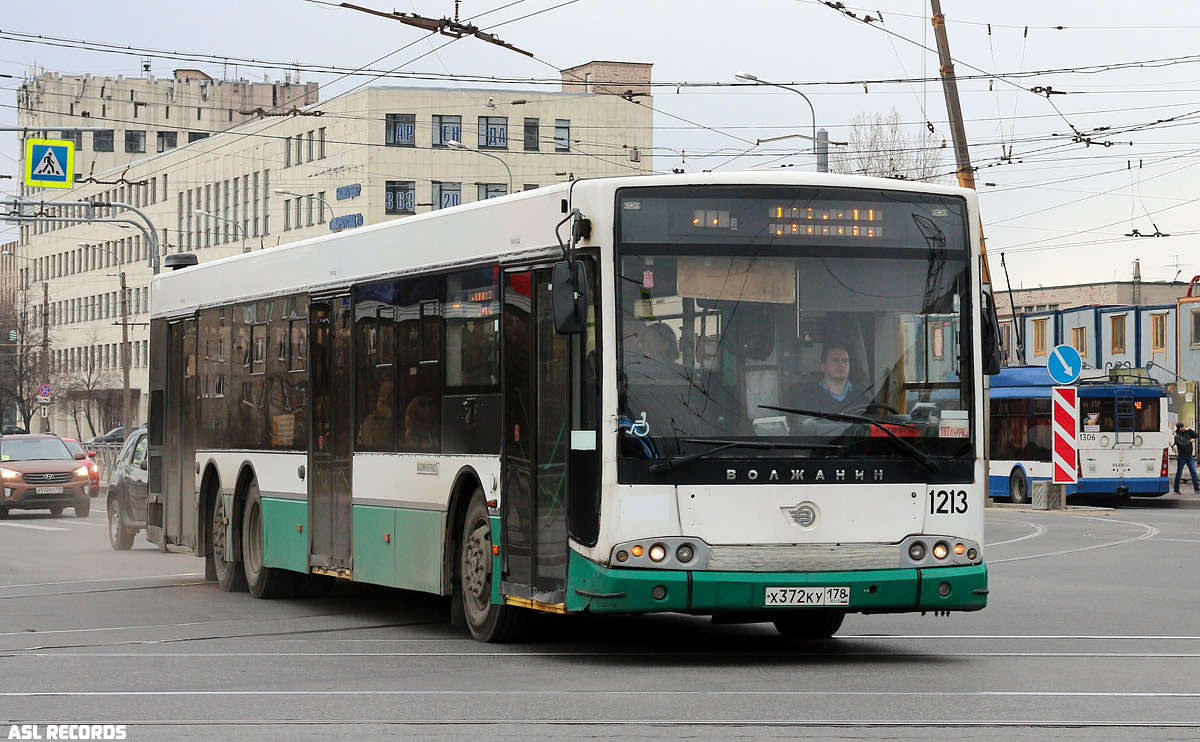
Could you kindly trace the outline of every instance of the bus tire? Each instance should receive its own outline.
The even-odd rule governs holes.
[[[1018,504],[1028,504],[1030,501],[1030,491],[1028,478],[1023,470],[1019,468],[1014,468],[1010,474],[1009,487],[1009,498],[1011,503]]]
[[[477,488],[472,495],[463,520],[458,547],[458,588],[467,625],[475,640],[490,643],[502,643],[518,640],[528,624],[530,616],[526,610],[511,606],[492,603],[492,537],[489,514],[481,489]]]
[[[296,584],[298,573],[265,565],[265,532],[260,491],[255,479],[248,484],[242,520],[242,563],[248,590],[254,597],[262,599],[271,599],[290,596]]]
[[[827,610],[805,610],[782,615],[773,621],[775,627],[781,636],[790,639],[809,640],[826,639],[832,637],[840,628],[846,615],[843,611]]]
[[[227,592],[243,592],[248,590],[245,575],[240,561],[231,561],[226,558],[227,549],[232,547],[226,543],[225,530],[226,515],[223,495],[217,492],[212,510],[211,538],[212,550],[210,555],[216,575],[216,579],[221,590]]]
[[[132,547],[137,531],[126,527],[117,501],[115,497],[108,499],[107,508],[109,527],[110,547],[115,550],[128,550]]]

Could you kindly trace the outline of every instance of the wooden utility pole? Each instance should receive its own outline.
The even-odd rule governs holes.
[[[974,174],[970,159],[952,58],[950,52],[945,26],[945,19],[940,6],[940,0],[931,0],[933,15],[932,20],[939,57],[941,76],[954,149],[957,175],[960,186],[976,190]],[[986,285],[991,284],[985,245],[980,224],[981,236],[981,273],[982,283]]]

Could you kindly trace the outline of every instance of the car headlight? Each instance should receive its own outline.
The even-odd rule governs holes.
[[[21,473],[17,471],[5,468],[0,469],[0,477],[6,480],[17,479],[21,478]]]
[[[89,477],[89,471],[86,466],[81,466],[74,471],[75,476],[84,477]]]

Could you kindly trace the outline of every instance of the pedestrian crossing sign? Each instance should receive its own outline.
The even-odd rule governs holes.
[[[25,176],[24,181],[27,186],[34,187],[69,188],[73,186],[75,143],[69,140],[30,139],[26,139],[25,152]]]

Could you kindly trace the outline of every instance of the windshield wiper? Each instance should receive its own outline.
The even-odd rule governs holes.
[[[789,408],[767,405],[759,405],[760,408],[776,411],[838,421],[866,423],[879,429],[902,450],[920,463],[931,473],[935,473],[940,470],[940,466],[921,451],[897,435],[884,424],[870,417],[843,413],[825,412],[793,408]]]
[[[812,444],[781,442],[755,441],[744,441],[698,438],[680,438],[679,442],[696,443],[709,443],[717,445],[699,452],[678,456],[649,466],[649,472],[654,473],[669,470],[686,463],[707,457],[715,453],[734,448],[746,448],[767,450],[780,449],[833,450],[844,450],[844,446],[824,444]]]

